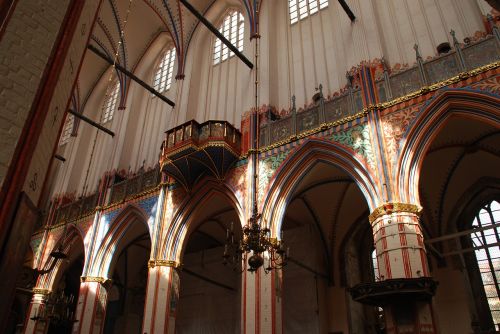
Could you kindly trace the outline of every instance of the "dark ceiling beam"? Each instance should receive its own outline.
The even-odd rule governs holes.
[[[181,3],[197,18],[214,34],[236,55],[251,69],[253,68],[252,62],[241,53],[230,41],[226,39],[220,31],[216,28],[200,13],[186,0],[180,0]]]
[[[106,133],[113,137],[115,136],[114,132],[97,123],[83,115],[76,112],[70,109],[68,109],[68,113],[69,113],[75,117],[89,124]]]
[[[356,17],[348,5],[345,0],[338,0],[339,3],[342,7],[348,16],[350,18],[351,22],[355,21]]]
[[[112,65],[118,70],[140,85],[153,94],[171,106],[175,108],[175,103],[166,97],[137,77],[134,74],[115,62],[104,53],[91,44],[86,47],[90,50],[95,54],[107,62]]]
[[[60,161],[62,162],[66,162],[66,159],[60,155],[59,154],[55,154],[54,157],[55,158]]]

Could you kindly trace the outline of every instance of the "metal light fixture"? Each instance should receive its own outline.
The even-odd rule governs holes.
[[[258,189],[258,168],[259,114],[259,99],[258,95],[259,91],[259,48],[258,19],[257,22],[255,38],[255,67],[254,71],[255,77],[255,102],[251,120],[252,128],[251,135],[251,149],[248,150],[249,158],[253,171],[253,175],[251,183],[252,195],[252,214],[247,225],[243,226],[243,235],[241,241],[235,241],[233,227],[231,222],[231,228],[227,230],[225,247],[223,257],[224,259],[223,264],[233,264],[235,271],[239,266],[243,259],[248,259],[248,271],[254,272],[263,266],[266,273],[274,269],[280,269],[286,265],[288,252],[282,240],[276,238],[272,238],[270,229],[266,227],[262,227],[261,215],[258,211],[258,201],[257,197]],[[320,94],[322,94],[321,89],[320,85]],[[258,10],[256,14],[258,18]]]
[[[29,319],[36,321],[40,320],[47,321],[58,324],[69,324],[77,321],[74,317],[74,312],[72,311],[74,304],[74,295],[70,294],[68,297],[62,290],[57,293],[51,293],[46,300],[43,308],[38,308],[35,315]]]
[[[264,266],[264,271],[267,273],[274,269],[280,269],[287,264],[288,251],[283,241],[276,238],[271,238],[269,228],[261,228],[259,221],[262,215],[256,214],[249,219],[249,224],[245,225],[243,229],[243,237],[239,242],[235,241],[232,222],[230,229],[227,229],[226,242],[223,256],[225,265],[232,264],[236,270],[243,258],[248,259],[248,271],[253,272],[257,271],[262,266]],[[249,252],[253,254],[248,257]]]

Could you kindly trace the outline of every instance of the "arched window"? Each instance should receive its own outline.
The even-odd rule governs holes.
[[[243,51],[244,22],[244,17],[240,12],[236,11],[231,11],[224,17],[222,24],[219,26],[219,30],[227,40],[229,40],[239,51]],[[213,65],[220,63],[233,56],[234,56],[234,53],[228,49],[226,45],[222,43],[220,39],[216,39],[214,46],[213,61]]]
[[[120,85],[119,81],[118,80],[113,84],[111,84],[108,88],[108,92],[105,99],[103,106],[102,120],[102,124],[112,120],[113,116],[116,106],[116,102],[117,102]]]
[[[289,7],[290,19],[291,25],[317,12],[322,9],[328,7],[328,0],[289,0]]]
[[[475,251],[475,255],[482,281],[487,300],[496,330],[500,330],[500,288],[499,284],[500,278],[500,203],[494,200],[481,208],[476,214],[473,221],[472,226],[474,230],[470,235]]]
[[[171,48],[165,52],[163,56],[159,65],[153,81],[153,86],[158,92],[162,92],[166,91],[170,88],[171,84],[173,71],[174,67],[176,50],[175,48]]]
[[[66,118],[64,126],[61,135],[59,143],[60,147],[61,146],[67,143],[73,131],[74,120],[74,116],[70,114],[68,114]]]

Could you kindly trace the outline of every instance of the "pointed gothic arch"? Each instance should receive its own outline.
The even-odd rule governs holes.
[[[401,150],[402,154],[399,158],[395,172],[395,183],[394,188],[398,199],[403,202],[410,203],[421,203],[418,189],[420,173],[425,156],[433,140],[440,132],[453,115],[476,120],[487,123],[497,128],[500,123],[500,99],[494,95],[462,89],[450,89],[437,96],[427,105],[420,112],[407,131],[404,137],[404,142]]]
[[[187,197],[174,214],[172,221],[163,241],[163,247],[160,251],[163,258],[178,261],[179,263],[187,243],[187,238],[190,232],[198,226],[192,225],[194,212],[201,206],[206,203],[215,196],[219,196],[226,199],[231,206],[236,211],[242,227],[245,223],[243,206],[234,193],[228,186],[213,179],[208,179],[192,190],[193,197]]]
[[[130,204],[122,210],[109,224],[109,227],[105,233],[95,255],[92,260],[91,267],[89,267],[87,271],[90,276],[90,274],[101,277],[107,277],[112,266],[113,261],[117,259],[118,252],[117,248],[126,233],[134,224],[141,223],[144,225],[151,239],[151,232],[147,223],[148,218],[142,209],[135,205]],[[103,224],[102,220],[99,224]]]
[[[361,161],[356,158],[353,153],[344,147],[319,139],[309,139],[287,158],[279,169],[271,181],[266,198],[263,203],[263,218],[269,225],[273,236],[279,235],[284,213],[291,195],[298,183],[298,180],[303,176],[317,164],[323,162],[338,167],[347,173],[354,181],[361,191],[368,205],[370,212],[374,210],[382,200],[374,177],[368,170]]]

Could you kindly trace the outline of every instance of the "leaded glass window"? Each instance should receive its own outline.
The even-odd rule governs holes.
[[[156,91],[161,92],[167,91],[170,88],[171,84],[174,66],[175,60],[176,48],[171,48],[165,52],[161,60],[153,80],[153,86]]]
[[[493,201],[481,208],[474,218],[472,226],[475,230],[470,236],[473,244],[476,249],[475,254],[482,280],[483,285],[487,300],[496,330],[500,330],[500,285],[499,287],[500,276],[500,202]]]
[[[110,85],[108,88],[108,92],[105,99],[103,106],[103,111],[101,120],[103,124],[104,123],[105,123],[112,120],[113,116],[116,106],[116,102],[117,102],[120,85],[119,81],[114,82],[116,83]]]
[[[239,51],[243,51],[244,23],[244,17],[240,12],[236,11],[230,11],[224,18],[222,24],[219,26],[219,30],[227,40],[229,40]],[[225,44],[223,44],[221,40],[217,38],[214,45],[213,62],[214,65],[218,64],[235,55]]]
[[[74,120],[74,116],[70,114],[68,114],[66,118],[64,126],[61,135],[59,143],[60,147],[61,146],[67,143],[73,131]]]
[[[290,20],[291,24],[293,24],[327,7],[328,7],[328,0],[289,0],[289,6]]]

